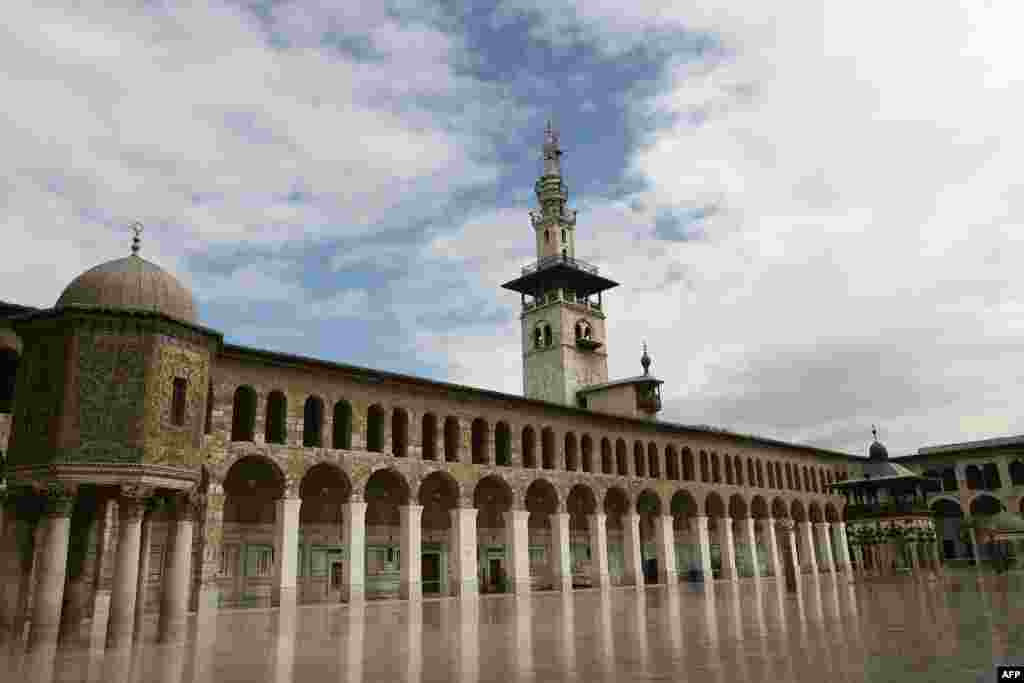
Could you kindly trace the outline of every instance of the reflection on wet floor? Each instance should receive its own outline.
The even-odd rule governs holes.
[[[1019,616],[1024,590],[1024,574],[996,577],[965,574],[851,583],[845,576],[806,577],[794,594],[771,580],[614,589],[438,601],[371,603],[361,607],[284,605],[281,609],[225,611],[190,620],[188,637],[182,645],[157,645],[149,633],[141,645],[105,652],[100,648],[37,647],[30,653],[4,651],[0,664],[5,679],[28,683],[116,681],[158,683],[233,681],[316,682],[402,681],[420,682],[700,680],[718,683],[764,681],[991,681],[996,662],[1024,664],[1024,620]]]

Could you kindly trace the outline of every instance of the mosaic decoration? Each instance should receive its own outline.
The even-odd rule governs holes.
[[[81,444],[77,458],[93,461],[138,462],[141,458],[141,419],[140,409],[145,399],[145,352],[142,340],[135,337],[101,333],[81,333],[78,338],[78,422]]]

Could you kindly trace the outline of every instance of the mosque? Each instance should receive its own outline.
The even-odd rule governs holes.
[[[232,344],[198,320],[193,296],[174,276],[142,257],[137,233],[130,255],[103,263],[73,279],[50,309],[0,302],[0,447],[4,466],[0,550],[0,638],[45,642],[74,638],[84,624],[103,630],[108,648],[132,642],[152,615],[161,642],[181,638],[188,613],[222,607],[271,606],[285,601],[354,603],[387,596],[416,602],[432,595],[471,599],[482,593],[593,589],[693,580],[726,581],[782,576],[784,565],[806,573],[929,570],[983,556],[972,528],[958,521],[1008,511],[1019,517],[1024,491],[1024,436],[928,448],[894,463],[876,438],[869,458],[772,439],[659,420],[661,385],[645,347],[637,376],[609,380],[604,294],[618,285],[576,255],[576,213],[568,209],[557,134],[548,126],[543,144],[544,169],[534,188],[540,206],[530,214],[538,258],[502,287],[520,294],[524,396],[514,395]],[[900,540],[914,551],[881,561],[846,530],[866,520],[900,515],[925,521],[922,533]],[[892,499],[850,492],[876,471],[897,471],[916,495]]]

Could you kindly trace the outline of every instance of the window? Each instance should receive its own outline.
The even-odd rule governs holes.
[[[545,325],[544,330],[545,346],[548,347],[552,346],[553,342],[553,338],[552,331],[550,325]]]
[[[534,331],[534,345],[537,350],[545,347],[550,347],[554,341],[550,324],[546,322],[539,322]]]
[[[545,230],[545,243],[549,243],[550,241],[550,232],[549,230]]]
[[[220,554],[218,574],[223,577],[230,577],[234,576],[238,561],[239,547],[236,545],[226,545],[222,547]]]
[[[152,582],[160,580],[162,574],[163,562],[163,547],[160,545],[152,545],[150,549],[150,560],[148,581]]]
[[[561,238],[563,243],[567,242],[567,233],[564,227],[561,231]]]
[[[273,571],[273,546],[257,546],[248,548],[250,559],[252,563],[249,575],[257,577],[268,577],[272,575]]]
[[[542,329],[543,328],[539,327],[534,330],[534,345],[536,349],[542,348],[543,344],[543,334]]]
[[[592,340],[592,329],[588,322],[582,320],[577,322],[575,327],[576,339],[577,341],[584,340]]]
[[[172,392],[171,423],[178,426],[184,425],[185,419],[187,380],[183,378],[174,378],[173,383]]]

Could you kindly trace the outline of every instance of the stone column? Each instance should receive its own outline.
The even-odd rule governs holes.
[[[6,529],[3,529],[0,538],[0,605],[0,643],[5,643],[9,640],[20,640],[21,634],[17,626],[23,623],[20,611],[21,601],[21,590],[28,587],[23,578],[28,570],[33,554],[32,542],[36,520],[20,516],[17,503],[19,497],[9,489],[4,500]]]
[[[459,507],[451,509],[451,557],[455,578],[452,588],[453,595],[465,598],[474,598],[478,596],[479,590],[477,552],[477,509],[472,507]]]
[[[366,559],[365,536],[365,516],[367,504],[361,500],[350,499],[349,503],[343,505],[343,542],[345,543],[348,562],[347,570],[343,577],[342,598],[351,604],[363,604],[365,596],[365,571]]]
[[[301,499],[293,497],[285,497],[275,501],[274,552],[275,571],[271,597],[273,606],[279,606],[284,602],[291,602],[295,600],[296,588],[299,518]]]
[[[906,544],[910,560],[911,569],[914,574],[917,574],[920,567],[918,558],[917,543],[912,541]]]
[[[656,548],[658,559],[658,577],[659,583],[664,583],[668,585],[674,585],[677,581],[677,572],[675,552],[675,542],[673,524],[673,517],[669,515],[660,515],[655,520]]]
[[[179,496],[174,502],[173,519],[168,528],[161,602],[161,609],[158,624],[158,641],[162,643],[177,643],[184,639],[186,631],[189,577],[191,573],[191,565],[193,541],[193,532],[194,498],[187,496]]]
[[[818,534],[819,544],[822,549],[823,554],[822,563],[822,570],[826,572],[833,572],[835,568],[831,542],[829,534],[829,524],[825,522],[815,524],[815,528]]]
[[[510,553],[509,572],[510,590],[517,595],[528,594],[531,590],[531,580],[530,576],[528,524],[529,512],[524,509],[517,509],[513,508],[506,514],[506,535]]]
[[[849,551],[846,539],[845,526],[844,522],[833,522],[831,526],[833,537],[836,542],[835,544],[838,551],[837,565],[837,569],[844,572],[850,572],[850,562]]]
[[[801,522],[799,525],[801,529],[801,535],[803,547],[806,552],[805,554],[803,567],[811,573],[816,575],[818,570],[816,560],[812,526],[810,522]]]
[[[130,645],[133,637],[141,536],[141,525],[144,501],[151,495],[151,491],[137,487],[123,486],[118,503],[118,516],[119,522],[115,569],[107,631],[106,645],[109,650]]]
[[[943,559],[939,539],[931,543],[932,548],[931,549],[934,556],[935,573],[941,573],[943,570]]]
[[[720,525],[719,534],[721,555],[722,573],[722,579],[737,580],[737,574],[735,548],[732,525],[732,517],[724,516],[718,519]]]
[[[552,531],[552,555],[551,570],[555,590],[568,591],[572,590],[572,569],[569,524],[569,514],[565,512],[558,512],[550,515],[550,523]]]
[[[982,558],[981,555],[981,549],[978,544],[975,529],[973,528],[968,528],[969,536],[972,549],[972,553],[975,560],[976,565],[979,565]]]
[[[159,499],[151,498],[145,502],[140,530],[139,568],[138,572],[134,616],[133,641],[141,641],[145,623],[146,602],[148,582],[151,571],[151,551],[152,521]]]
[[[643,587],[644,583],[640,538],[640,515],[630,512],[623,517],[624,530],[623,528],[624,556],[625,565],[624,572],[626,582],[630,582],[637,587]]]
[[[765,520],[767,528],[767,540],[769,552],[769,561],[772,567],[773,575],[777,581],[781,581],[783,578],[782,561],[778,545],[778,540],[776,532],[776,522],[773,517],[769,517]]]
[[[213,620],[220,602],[220,587],[218,583],[223,535],[223,511],[225,497],[221,483],[211,479],[206,490],[196,496],[197,519],[198,523],[194,530],[194,538],[198,541],[195,548],[196,570],[193,575],[194,585],[192,599],[197,615],[197,621]]]
[[[52,484],[44,493],[46,497],[44,515],[42,519],[42,546],[38,555],[39,564],[35,574],[35,585],[33,595],[32,616],[28,646],[30,650],[55,644],[58,635],[66,576],[71,518],[76,493],[75,488]],[[134,590],[134,581],[130,587]]]
[[[708,524],[708,517],[704,515],[697,515],[695,518],[698,534],[701,569],[703,581],[710,582],[714,580],[710,554],[710,544]]]
[[[752,566],[752,574],[755,579],[760,578],[760,570],[757,549],[756,520],[754,517],[750,517],[745,520],[748,546],[749,546]]]
[[[399,507],[401,528],[400,533],[400,597],[412,601],[422,601],[421,528],[422,505],[409,504]]]
[[[588,528],[590,536],[591,556],[594,583],[601,589],[606,589],[610,587],[610,579],[608,563],[606,515],[602,513],[597,513],[588,516]]]
[[[788,549],[793,568],[798,574],[800,569],[799,557],[797,549],[797,538],[795,524],[791,528],[787,529],[785,533],[787,537]]]

